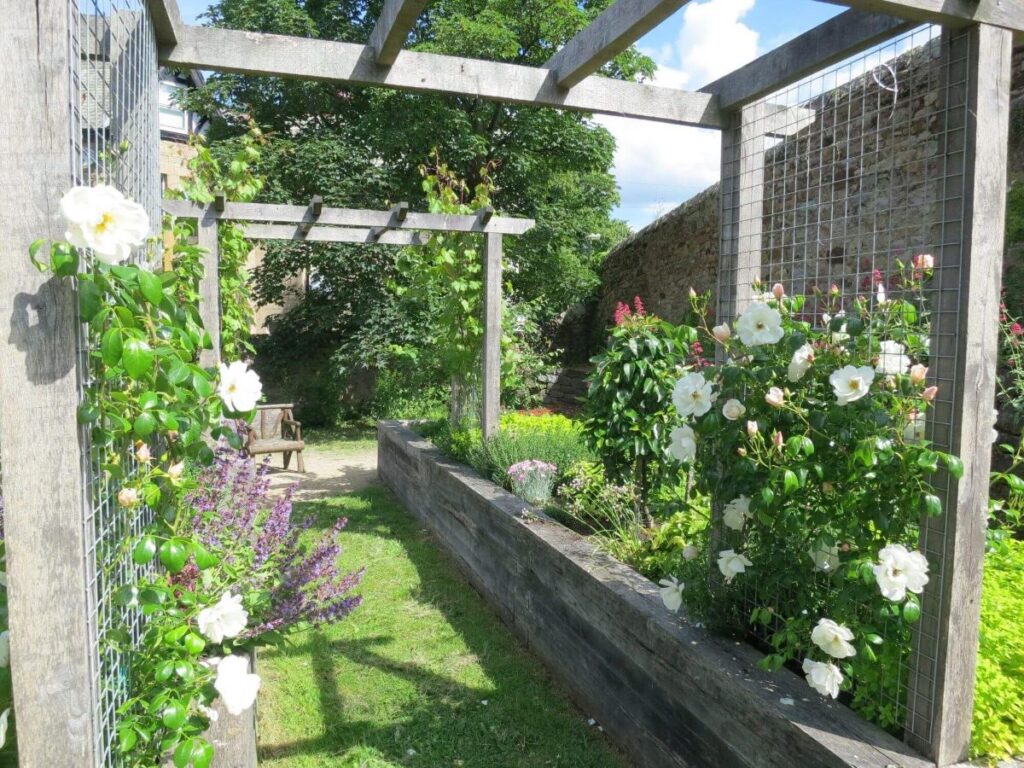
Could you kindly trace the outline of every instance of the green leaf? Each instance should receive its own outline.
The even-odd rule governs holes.
[[[114,367],[122,360],[123,343],[122,334],[119,328],[114,327],[106,331],[102,337],[101,342],[101,356],[104,364],[108,367]]]
[[[162,722],[166,728],[173,730],[179,730],[184,724],[187,717],[187,710],[180,701],[175,701],[164,708],[161,718]]]
[[[159,555],[161,563],[172,573],[178,573],[183,569],[188,557],[188,549],[185,543],[177,539],[170,539],[162,544],[159,549]]]
[[[184,639],[184,645],[187,652],[193,656],[199,656],[203,651],[206,644],[205,640],[200,636],[195,633],[189,633]]]
[[[77,419],[79,424],[89,424],[94,423],[99,419],[100,413],[99,409],[93,404],[89,403],[82,403],[77,410]]]
[[[120,752],[127,753],[131,751],[135,746],[138,740],[138,735],[130,725],[125,725],[118,728],[118,747]]]
[[[964,473],[964,468],[962,460],[958,457],[951,455],[945,455],[944,457],[948,470],[954,477],[958,479],[962,477]]]
[[[151,562],[156,553],[158,547],[155,538],[149,534],[141,539],[134,548],[132,557],[135,563],[142,565]]]
[[[138,275],[140,289],[144,297],[153,305],[159,305],[164,297],[163,288],[163,284],[158,276],[144,269],[140,269]]]
[[[220,562],[220,558],[212,553],[201,544],[197,542],[193,542],[191,546],[197,567],[202,570],[215,566]]]
[[[136,436],[144,439],[153,433],[157,425],[156,419],[151,412],[143,412],[136,417],[133,426],[133,430]]]
[[[102,305],[102,293],[95,283],[90,280],[80,280],[78,286],[79,310],[80,321],[84,323],[89,323],[96,315],[99,311]]]
[[[904,620],[910,623],[916,623],[920,618],[921,612],[920,605],[915,601],[908,600],[903,607],[902,612]]]
[[[156,668],[154,674],[156,681],[163,682],[169,679],[174,674],[175,664],[174,660],[168,660],[159,664]]]
[[[796,490],[800,487],[800,483],[796,474],[787,468],[783,473],[783,484],[785,493],[789,494]]]
[[[145,340],[132,338],[128,340],[124,345],[122,360],[125,370],[132,379],[139,379],[146,375],[152,367],[154,358],[152,350]]]
[[[924,497],[924,504],[927,515],[934,517],[941,515],[943,511],[941,500],[936,496],[932,494],[926,494]]]
[[[28,251],[32,264],[36,267],[39,272],[45,272],[47,269],[47,265],[38,258],[38,253],[41,249],[48,241],[45,237],[34,241],[30,245]]]
[[[138,602],[139,592],[135,586],[131,585],[126,585],[117,589],[114,594],[114,603],[123,606],[129,606],[134,605]]]
[[[55,243],[51,249],[51,268],[56,275],[63,277],[69,277],[77,274],[79,262],[79,255],[77,249],[67,243]]]
[[[214,393],[215,388],[209,376],[204,372],[197,371],[193,375],[192,379],[194,388],[199,397],[204,399],[209,397]]]

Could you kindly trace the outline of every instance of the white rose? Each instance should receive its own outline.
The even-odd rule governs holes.
[[[1,750],[6,743],[6,738],[9,725],[9,719],[11,708],[7,707],[0,716],[0,748]]]
[[[117,495],[118,504],[126,508],[131,508],[139,504],[140,498],[136,489],[128,487],[122,487]]]
[[[169,467],[167,471],[168,476],[173,480],[178,480],[182,477],[184,470],[184,462],[177,462]]]
[[[913,384],[918,385],[925,382],[929,368],[919,363],[912,366],[910,370],[910,379]]]
[[[770,406],[777,408],[781,407],[784,403],[784,398],[785,398],[783,390],[777,387],[771,387],[766,394],[764,399]]]
[[[702,373],[690,373],[676,382],[673,391],[673,403],[680,415],[701,417],[709,411],[715,399],[711,383],[707,382]]]
[[[245,657],[234,655],[221,658],[217,666],[217,672],[214,685],[224,704],[227,711],[231,714],[237,716],[252,706],[255,701],[261,682],[259,675],[248,673],[248,661]]]
[[[731,331],[728,325],[723,323],[712,328],[712,334],[717,341],[724,344],[726,342],[731,338]]]
[[[839,405],[845,405],[860,399],[867,394],[874,379],[874,370],[866,366],[856,367],[848,365],[843,368],[835,371],[831,375],[829,380],[833,387]]]
[[[795,382],[803,378],[813,363],[815,352],[813,346],[809,344],[805,344],[795,351],[789,364],[787,373],[790,381]]]
[[[220,364],[220,378],[218,393],[226,408],[230,412],[241,413],[252,411],[262,395],[262,385],[258,375],[243,362],[237,360],[229,365]]]
[[[752,438],[759,433],[759,429],[758,422],[755,420],[748,420],[746,424],[746,429],[748,436]]]
[[[151,452],[148,444],[140,441],[137,445],[135,455],[137,461],[142,464],[149,464],[151,460]]]
[[[754,346],[777,343],[784,335],[780,313],[775,309],[762,302],[754,302],[749,305],[737,321],[736,328],[742,342],[748,346]]]
[[[201,704],[197,704],[197,710],[208,719],[212,723],[219,721],[219,712],[214,708]]]
[[[63,196],[60,203],[61,212],[68,223],[64,238],[77,248],[90,249],[103,262],[113,264],[123,262],[130,257],[132,247],[142,245],[149,232],[149,222],[147,213],[141,205],[127,198],[117,189],[104,185],[93,187],[74,187]]]
[[[673,575],[663,579],[659,582],[660,586],[659,592],[662,600],[666,608],[673,612],[678,612],[682,604],[682,594],[684,590],[685,584],[679,581]]]
[[[685,463],[689,463],[694,460],[696,453],[696,446],[695,435],[691,427],[687,425],[683,425],[672,430],[670,434],[670,442],[669,453],[680,462]]]
[[[242,599],[240,595],[233,595],[229,592],[224,592],[219,602],[200,611],[197,617],[198,627],[201,633],[214,643],[220,643],[226,638],[235,638],[247,627],[248,614],[241,604]]]
[[[803,669],[809,686],[822,695],[837,698],[839,693],[839,689],[844,679],[840,670],[833,664],[814,661],[806,658],[803,663]]]
[[[726,504],[723,510],[723,524],[736,531],[741,531],[744,527],[746,522],[751,516],[749,508],[752,500],[746,496],[742,495]]]
[[[891,544],[881,549],[878,554],[879,563],[873,566],[873,571],[882,595],[893,602],[901,602],[905,599],[907,590],[919,595],[929,580],[927,559],[919,551],[908,551],[903,545]]]
[[[700,553],[699,549],[693,545],[688,545],[683,548],[682,553],[683,558],[688,561],[692,561],[698,557]]]
[[[830,547],[821,547],[810,550],[810,555],[814,563],[816,571],[831,572],[835,570],[839,565],[838,546],[832,546]]]
[[[880,343],[880,352],[875,371],[883,375],[891,375],[904,374],[909,370],[911,363],[910,359],[905,353],[905,346],[893,340],[885,340]]]
[[[811,633],[811,641],[823,651],[834,658],[842,659],[856,655],[856,650],[850,641],[854,639],[853,632],[845,626],[841,625],[830,619],[821,618]]]
[[[880,307],[887,304],[887,297],[884,285],[885,284],[879,283],[876,290],[876,305]]]
[[[731,421],[735,421],[743,417],[746,412],[745,406],[737,399],[733,398],[728,400],[723,406],[722,411],[724,417]]]
[[[725,578],[726,583],[731,583],[735,576],[745,572],[746,568],[754,565],[747,557],[730,549],[719,552],[718,566],[720,571]]]

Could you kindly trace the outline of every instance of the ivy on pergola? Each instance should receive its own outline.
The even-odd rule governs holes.
[[[255,240],[279,240],[401,246],[424,246],[430,240],[423,232],[475,233],[483,236],[483,344],[481,368],[481,427],[485,440],[495,434],[500,418],[500,368],[503,235],[523,235],[536,224],[532,219],[495,216],[493,207],[488,206],[471,215],[439,214],[409,211],[408,203],[399,203],[387,211],[324,207],[318,195],[306,206],[227,202],[218,194],[213,203],[205,206],[183,200],[163,199],[163,211],[174,216],[198,219],[198,243],[204,250],[204,276],[200,288],[200,316],[213,341],[213,350],[205,354],[204,365],[220,362],[220,302],[218,278],[218,224],[223,219],[246,224],[245,237]]]

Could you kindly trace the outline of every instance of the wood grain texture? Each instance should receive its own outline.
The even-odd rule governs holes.
[[[555,72],[557,84],[562,88],[571,88],[587,77],[597,72],[600,68],[686,4],[690,0],[616,0],[554,54],[544,67]]]
[[[172,46],[178,42],[184,25],[180,13],[177,0],[146,0],[150,18],[152,22],[158,45],[163,46]]]
[[[421,92],[463,95],[510,103],[555,107],[568,110],[642,118],[669,123],[714,128],[720,125],[716,99],[712,95],[594,76],[587,77],[568,91],[558,86],[553,72],[542,68],[404,50],[399,53],[391,66],[379,65],[373,48],[356,44],[233,30],[185,26],[183,37],[175,46],[160,51],[164,65],[239,73],[342,82]]]
[[[931,434],[963,460],[964,474],[959,482],[940,474],[936,479],[944,504],[944,516],[924,520],[921,542],[927,553],[941,555],[941,566],[924,592],[923,613],[908,695],[910,742],[945,766],[966,758],[970,739],[994,417],[1001,270],[1005,228],[1007,149],[1009,128],[1012,33],[985,24],[960,33],[944,32],[943,43],[949,69],[948,101],[963,103],[962,83],[966,77],[966,109],[951,109],[949,132],[964,131],[964,138],[946,149],[953,168],[964,158],[963,242],[956,247],[942,247],[935,255],[939,281],[959,275],[959,308],[956,314],[939,312],[933,325],[933,349],[937,351],[930,375],[944,387],[953,387],[950,435]],[[955,355],[947,355],[947,340],[955,343]],[[945,401],[950,393],[939,393]]]
[[[377,63],[383,65],[393,64],[419,17],[424,11],[428,0],[386,0],[369,39],[369,46],[374,50]]]
[[[489,439],[497,433],[500,424],[502,305],[502,235],[489,233],[486,238],[483,256],[483,328],[481,426],[484,439]]]
[[[200,357],[200,364],[205,367],[217,366],[221,361],[221,308],[220,303],[218,219],[208,211],[198,219],[198,246],[204,250],[202,261],[204,272],[199,291],[199,313],[205,329],[209,333],[213,346],[211,350],[202,350]]]
[[[741,109],[741,126],[739,132],[738,185],[735,191],[738,199],[737,228],[737,267],[735,275],[735,313],[740,315],[753,299],[754,294],[753,285],[761,279],[764,181],[764,170],[766,142],[763,124],[766,104],[753,104]]]
[[[854,9],[845,12],[827,21],[704,87],[702,91],[717,95],[723,110],[742,106],[797,82],[804,77],[829,66],[913,27],[915,23],[886,14],[872,13]]]
[[[378,472],[409,512],[436,536],[474,587],[569,692],[586,715],[594,717],[639,768],[929,768],[930,762],[844,707],[812,695],[802,679],[786,671],[771,675],[756,668],[760,654],[746,645],[725,640],[665,610],[653,583],[603,553],[595,546],[512,495],[451,460],[399,423],[379,424]]]
[[[358,243],[402,246],[415,245],[423,245],[429,242],[429,237],[414,231],[399,231],[380,228],[360,229],[344,227],[314,226],[307,231],[303,225],[248,224],[243,228],[246,238],[254,240],[296,240],[314,242]]]
[[[0,0],[4,46],[9,59],[0,70],[0,161],[4,183],[0,185],[0,209],[5,227],[0,242],[0,323],[0,449],[3,457],[2,486],[5,508],[11,663],[21,768],[95,765],[96,724],[92,717],[94,698],[91,645],[87,552],[83,451],[77,425],[77,303],[72,281],[40,274],[28,260],[28,247],[37,237],[63,238],[65,229],[59,211],[59,198],[71,186],[68,10],[66,0]]]
[[[869,12],[882,13],[914,21],[938,24],[951,28],[959,28],[974,24],[984,23],[1018,31],[1024,30],[1024,3],[1019,0],[823,0],[833,4],[842,5]]]
[[[188,201],[164,199],[161,204],[164,211],[175,216],[193,218],[206,215],[219,219],[282,224],[288,223],[357,228],[376,228],[405,230],[495,233],[515,235],[523,234],[535,226],[535,220],[526,218],[494,216],[487,219],[477,215],[455,215],[412,212],[397,206],[389,210],[377,210],[322,207],[319,215],[315,216],[309,207],[277,204],[226,202],[222,212]]]

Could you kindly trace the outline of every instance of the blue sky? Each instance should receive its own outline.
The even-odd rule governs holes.
[[[655,83],[694,90],[842,11],[842,7],[812,0],[694,0],[642,39],[638,46],[660,64]],[[612,132],[618,143],[615,172],[623,197],[616,215],[627,220],[634,229],[638,229],[718,180],[719,140],[718,131],[706,131],[613,117],[596,118]],[[184,20],[195,23],[197,16],[209,6],[209,0],[178,0]]]

